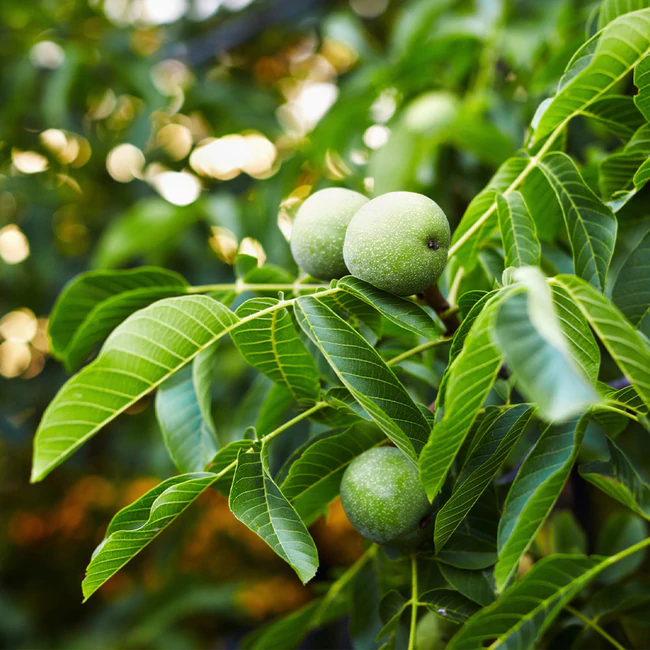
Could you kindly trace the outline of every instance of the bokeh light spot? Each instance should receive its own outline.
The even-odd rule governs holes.
[[[26,308],[24,308],[7,313],[0,321],[0,335],[7,340],[26,343],[31,341],[35,337],[38,327],[38,322],[33,312]]]
[[[141,178],[145,162],[145,157],[141,150],[131,144],[125,143],[116,147],[108,154],[106,164],[109,173],[116,181],[124,183],[130,182],[135,178]]]
[[[190,152],[193,141],[192,134],[189,128],[180,124],[171,123],[163,127],[158,131],[156,139],[159,146],[161,146],[172,159],[176,160],[180,160],[186,157]]]
[[[11,224],[0,229],[0,257],[8,264],[16,264],[22,262],[28,257],[30,252],[29,243],[26,236],[16,225]]]
[[[375,124],[370,127],[364,132],[363,139],[365,144],[371,149],[375,150],[384,146],[388,141],[391,132],[389,128],[383,125]]]
[[[12,151],[12,161],[15,168],[19,171],[25,174],[31,174],[40,173],[46,170],[49,166],[47,158],[41,154],[33,151],[22,151],[14,148]]]
[[[34,66],[47,69],[54,69],[59,67],[65,60],[65,53],[62,47],[56,43],[51,41],[42,41],[35,44],[30,51],[30,59]]]
[[[151,181],[153,186],[163,198],[174,205],[181,206],[185,206],[191,204],[198,198],[201,191],[201,184],[197,177],[188,172],[163,171],[153,176]]]
[[[29,366],[31,359],[31,354],[29,346],[26,343],[12,340],[6,340],[0,344],[0,374],[7,378],[11,378],[16,377],[23,373]]]
[[[245,254],[257,258],[258,266],[262,266],[266,260],[267,256],[261,243],[256,239],[249,237],[245,237],[241,242],[239,248],[239,254]]]

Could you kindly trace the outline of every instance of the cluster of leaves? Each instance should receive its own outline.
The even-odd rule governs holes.
[[[156,388],[156,410],[164,440],[180,474],[165,481],[116,515],[89,565],[83,589],[87,599],[205,491],[213,488],[228,496],[232,513],[265,541],[306,582],[316,575],[319,554],[307,528],[337,496],[341,476],[350,461],[367,449],[391,442],[418,466],[423,486],[439,507],[430,551],[410,560],[391,560],[372,546],[320,599],[248,638],[251,648],[295,647],[309,630],[350,613],[353,635],[359,642],[376,637],[390,648],[414,643],[419,608],[462,625],[449,642],[449,648],[529,647],[540,638],[556,644],[578,636],[575,626],[550,627],[573,598],[581,597],[584,611],[570,610],[571,616],[608,636],[596,620],[646,606],[650,595],[638,582],[620,583],[593,593],[586,586],[631,561],[650,543],[642,525],[623,548],[616,542],[598,549],[605,559],[562,547],[517,579],[517,572],[535,555],[571,476],[589,435],[606,440],[606,455],[578,466],[579,480],[597,487],[640,519],[650,518],[649,487],[623,449],[626,436],[647,435],[650,404],[650,284],[644,183],[648,180],[650,9],[643,4],[605,0],[598,15],[598,31],[571,57],[555,94],[536,111],[525,148],[505,161],[483,191],[473,199],[455,231],[447,272],[448,299],[462,320],[452,338],[433,309],[378,290],[351,276],[320,288],[273,266],[258,267],[253,259],[240,255],[235,285],[190,286],[180,275],[156,268],[81,274],[62,294],[49,321],[53,350],[70,370],[77,370],[107,335],[99,355],[68,381],[47,409],[36,436],[32,480],[40,480],[101,429]],[[218,341],[229,334],[245,361],[273,382],[254,426],[232,441],[220,440],[210,401],[210,386],[219,367]],[[578,117],[597,124],[604,140],[610,132],[622,144],[594,166],[571,154],[571,130]],[[313,423],[311,436],[278,463],[271,443],[304,419]],[[432,410],[420,402],[430,388],[437,395]],[[622,389],[605,381],[625,377]],[[288,421],[283,417],[290,407],[298,413]],[[241,303],[240,294],[257,294]]]

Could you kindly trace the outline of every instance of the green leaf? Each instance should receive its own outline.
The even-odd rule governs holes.
[[[313,359],[302,342],[287,309],[276,309],[257,317],[253,317],[259,312],[278,305],[280,301],[274,298],[254,298],[245,302],[237,309],[236,314],[239,318],[253,318],[232,332],[231,337],[247,362],[252,366],[267,376],[275,383],[283,386],[289,390],[301,407],[309,406],[319,399],[320,393],[319,375]]]
[[[478,315],[465,339],[462,350],[449,366],[444,401],[444,418],[435,425],[428,442],[424,448],[420,457],[420,478],[431,501],[441,489],[448,472],[492,385],[501,364],[501,355],[491,339],[490,333],[499,302],[500,294],[490,298]]]
[[[399,326],[421,336],[430,341],[439,339],[444,328],[416,303],[381,290],[353,276],[346,276],[337,282],[337,287],[357,297],[373,307],[382,315]]]
[[[534,565],[532,569],[512,586],[494,603],[473,616],[452,639],[447,650],[473,650],[484,647],[484,642],[489,641],[489,649],[515,650],[535,647],[535,641],[540,638],[563,608],[600,573],[635,554],[650,541],[644,540],[638,544],[628,547],[614,555],[604,559],[574,555],[557,554],[543,559]]]
[[[650,304],[650,254],[650,231],[638,243],[636,247],[626,259],[618,274],[612,293],[612,300],[630,322],[637,326],[644,316]]]
[[[585,183],[573,160],[561,152],[553,152],[538,160],[537,164],[553,188],[561,206],[570,240],[576,274],[604,292],[607,273],[612,256],[616,239],[617,223],[611,209],[603,204]]]
[[[492,575],[490,571],[476,571],[460,569],[447,564],[440,563],[439,566],[441,572],[446,581],[455,589],[474,602],[482,606],[487,606],[494,601],[496,597],[494,593]]]
[[[497,559],[497,552],[494,543],[475,535],[471,532],[462,532],[456,531],[445,546],[435,557],[441,562],[460,569],[473,570],[480,570],[492,566]]]
[[[333,310],[341,310],[354,320],[351,322],[356,325],[362,324],[369,328],[378,339],[383,335],[383,323],[381,315],[373,306],[356,297],[351,293],[341,291],[321,299],[321,301]]]
[[[581,114],[587,118],[596,120],[602,124],[618,137],[624,140],[629,140],[637,129],[645,123],[643,117],[637,108],[632,97],[621,95],[608,95],[593,103],[581,111]]]
[[[650,125],[644,124],[640,129],[636,131],[622,151],[618,151],[608,156],[600,163],[599,172],[599,183],[602,197],[616,213],[640,191],[650,177]]]
[[[476,439],[455,484],[452,495],[436,515],[434,538],[436,549],[440,551],[496,475],[526,427],[534,411],[526,405],[517,405],[501,414],[496,420],[488,419],[486,427],[481,426],[476,435]]]
[[[127,563],[175,519],[214,482],[216,475],[211,473],[196,473],[177,476],[164,481],[118,513],[111,522],[106,532],[105,538],[95,551],[86,572],[82,587],[85,600]]]
[[[100,268],[115,268],[137,257],[172,244],[182,232],[203,216],[203,207],[199,202],[183,207],[175,206],[160,198],[148,198],[140,201],[119,217],[113,220],[103,234],[93,256],[93,266]]]
[[[623,373],[630,382],[647,407],[650,407],[650,347],[644,339],[623,316],[613,304],[587,283],[573,276],[561,275],[553,279],[553,283],[563,287],[576,305],[578,306],[589,323]]]
[[[579,467],[580,475],[595,486],[639,515],[650,520],[650,487],[641,477],[625,454],[612,440],[607,440],[611,458],[607,461],[596,461],[588,463]]]
[[[597,381],[600,369],[601,358],[600,350],[592,332],[583,314],[564,289],[558,285],[551,285],[553,302],[561,331],[568,345],[571,359],[579,368],[584,376],[594,385]]]
[[[197,355],[230,331],[238,321],[237,317],[221,303],[204,296],[186,296],[161,300],[132,315],[111,333],[97,359],[68,381],[62,388],[46,410],[36,433],[31,481],[39,481],[102,428],[159,385]]]
[[[599,9],[598,24],[598,29],[601,30],[612,21],[619,16],[629,12],[634,11],[650,6],[649,0],[603,0],[600,5]]]
[[[366,342],[364,338],[315,297],[307,296],[298,299],[294,307],[299,324],[325,357],[339,378],[355,399],[382,430],[413,462],[417,462],[417,457],[428,436],[430,428],[427,421],[406,390],[378,353]]]
[[[452,245],[457,245],[460,240],[470,242],[458,249],[455,258],[459,265],[465,268],[467,273],[478,265],[480,245],[497,226],[497,196],[502,193],[506,193],[513,188],[529,163],[527,154],[521,153],[516,156],[508,159],[501,165],[486,187],[470,203],[452,237]]]
[[[643,564],[647,551],[646,547],[648,537],[647,524],[644,519],[630,512],[616,512],[609,516],[604,527],[600,531],[596,544],[596,552],[601,555],[610,555],[640,544],[642,548],[637,552],[629,555],[624,559],[614,565],[607,568],[600,574],[599,581],[608,584],[618,582],[629,576],[635,576]]]
[[[54,355],[64,363],[69,371],[78,368],[93,350],[117,325],[134,312],[160,299],[184,293],[188,283],[178,274],[153,267],[142,267],[134,270],[116,271],[93,271],[80,274],[66,286],[56,301],[49,320],[48,329]]]
[[[386,622],[378,633],[376,639],[377,642],[388,636],[388,641],[379,649],[394,648],[395,636],[398,630],[401,618],[409,606],[409,601],[400,593],[394,589],[384,595],[380,602],[379,608],[381,619]]]
[[[425,604],[429,610],[437,614],[441,617],[459,623],[463,623],[471,616],[479,610],[479,606],[458,592],[452,590],[440,588],[429,590],[420,595],[419,601]]]
[[[499,559],[495,567],[495,577],[497,592],[501,592],[507,585],[517,568],[520,560],[532,542],[550,513],[568,478],[579,450],[586,426],[586,419],[570,421],[561,425],[549,426],[543,433],[523,463],[508,493],[499,525],[498,538]]]
[[[646,51],[646,56],[639,62],[635,70],[634,81],[639,90],[638,94],[634,98],[635,104],[647,121],[650,121],[650,58]],[[647,6],[647,2],[643,3]]]
[[[515,191],[510,193],[507,197],[501,194],[497,198],[498,221],[505,253],[505,267],[536,266],[540,265],[541,248],[537,235],[535,224],[531,217],[524,199],[521,193]]]
[[[502,302],[498,311],[493,336],[495,341],[504,354],[508,366],[515,376],[515,384],[524,397],[536,405],[542,418],[548,421],[561,421],[583,412],[600,401],[599,395],[573,361],[570,350],[554,312],[550,289],[546,283],[542,282],[541,287],[548,297],[531,292],[515,293]]]
[[[352,460],[364,452],[385,442],[385,436],[373,425],[359,424],[351,427],[342,433],[321,440],[309,446],[298,459],[291,465],[288,476],[282,484],[281,489],[286,498],[291,501],[302,520],[310,524],[339,493],[340,483],[343,473]]]
[[[451,640],[447,650],[474,650],[485,647],[485,642],[490,641],[488,647],[492,649],[515,650],[523,648],[531,648],[561,610],[602,568],[592,559],[578,555],[558,555],[540,560],[521,580],[519,580],[495,602],[474,615]]]
[[[229,501],[230,509],[237,518],[262,539],[283,559],[294,569],[303,583],[308,582],[315,574],[318,567],[318,554],[314,543],[303,522],[272,479],[269,471],[265,445],[255,449],[251,454],[240,450]]]
[[[214,422],[211,413],[210,384],[213,364],[215,359],[216,345],[212,345],[197,355],[192,363],[184,367],[165,381],[157,390],[155,402],[156,414],[168,451],[178,470],[184,473],[202,471],[212,459],[217,451]]]
[[[588,109],[592,104],[608,94],[650,51],[650,9],[644,9],[620,16],[608,24],[599,36],[594,53],[588,64],[565,85],[551,101],[537,123],[531,145],[536,145],[550,134],[565,125],[575,116]]]

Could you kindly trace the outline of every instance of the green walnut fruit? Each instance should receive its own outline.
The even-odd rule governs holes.
[[[380,196],[368,202],[356,212],[347,229],[343,250],[344,260],[351,274],[379,288],[401,296],[412,295],[423,291],[440,277],[446,264],[451,235],[448,221],[444,212],[434,201],[420,194],[409,192],[392,192]]]
[[[316,278],[323,280],[329,280],[347,275],[348,271],[343,258],[343,244],[347,227],[357,210],[369,201],[366,197],[354,191],[342,188],[328,188],[316,192],[304,201],[297,213],[293,226],[290,245],[294,259],[300,268]]]
[[[422,542],[424,533],[428,526],[432,509],[425,492],[419,481],[417,469],[401,451],[393,447],[381,447],[364,452],[351,463],[343,475],[340,492],[343,508],[352,525],[365,537],[374,542],[391,546],[403,551],[412,550]]]
[[[432,612],[428,612],[418,621],[415,636],[415,650],[443,650],[448,647],[448,643],[457,630],[459,626],[451,620],[445,620],[444,609],[439,609],[440,614],[436,614]]]

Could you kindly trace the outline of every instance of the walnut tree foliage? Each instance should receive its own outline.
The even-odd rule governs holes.
[[[506,159],[483,189],[479,188],[455,227],[442,289],[448,306],[418,297],[398,298],[349,275],[326,285],[240,256],[234,284],[193,286],[177,273],[154,267],[87,272],[70,281],[54,308],[49,325],[54,353],[73,373],[47,408],[35,437],[32,481],[40,481],[110,423],[153,391],[160,431],[178,472],[117,513],[88,565],[82,589],[86,599],[167,528],[208,489],[227,495],[232,513],[267,543],[306,584],[319,572],[319,556],[308,528],[337,497],[341,476],[353,459],[370,448],[390,444],[401,450],[414,465],[437,514],[430,542],[419,554],[399,558],[374,545],[307,606],[252,633],[244,646],[261,649],[297,647],[310,631],[349,615],[355,647],[415,648],[418,628],[429,611],[440,620],[450,649],[576,647],[584,633],[619,648],[643,642],[626,638],[619,621],[650,607],[650,591],[634,574],[650,541],[643,521],[650,518],[650,487],[630,450],[632,439],[650,434],[650,250],[646,184],[650,177],[650,3],[604,0],[550,95],[539,105],[520,149]],[[270,399],[283,403],[281,418],[267,408],[236,440],[221,440],[210,387],[221,380],[220,342],[229,336],[244,360],[278,387]],[[599,490],[622,515],[593,545],[580,536],[577,515],[565,506],[574,490]],[[396,167],[412,163],[419,139],[397,123],[389,143]],[[311,433],[279,472],[273,445],[307,420]],[[575,133],[587,124],[608,148],[596,162],[574,145]],[[376,193],[393,189],[399,178],[380,149],[369,165],[376,166]],[[98,355],[84,365],[102,341]]]

